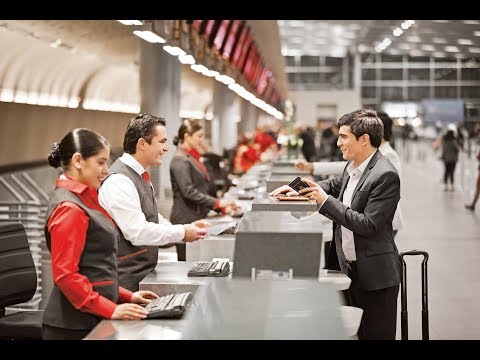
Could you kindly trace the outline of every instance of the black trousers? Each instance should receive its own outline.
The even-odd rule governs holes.
[[[44,324],[42,326],[42,340],[80,340],[87,336],[91,330],[74,330],[55,327]]]
[[[454,176],[456,164],[456,162],[445,162],[444,182],[444,183],[446,186],[449,179],[450,181],[450,182],[453,186],[454,182]]]
[[[399,285],[377,290],[367,291],[358,287],[358,275],[356,263],[350,263],[349,277],[352,281],[349,291],[349,297],[352,305],[363,309],[363,313],[360,326],[358,332],[358,340],[395,340],[397,323],[397,301],[399,290]]]

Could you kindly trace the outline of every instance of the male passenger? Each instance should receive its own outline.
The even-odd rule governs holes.
[[[316,183],[306,179],[301,179],[312,187],[300,190],[300,194],[316,200],[320,207],[321,214],[334,221],[334,239],[327,263],[327,268],[339,268],[352,279],[349,291],[353,305],[364,310],[358,334],[359,339],[377,339],[394,340],[396,335],[397,301],[400,279],[399,254],[393,238],[392,220],[400,197],[400,180],[397,171],[378,149],[381,143],[383,134],[383,124],[374,110],[362,109],[342,116],[338,121],[339,133],[337,144],[348,163],[342,175]],[[285,184],[269,194],[274,195],[286,192],[290,194],[297,193]]]
[[[384,128],[384,133],[381,144],[378,149],[382,154],[385,157],[391,162],[399,174],[400,178],[402,173],[400,159],[397,153],[390,143],[392,136],[392,131],[393,121],[387,113],[383,112],[378,112],[377,115],[379,119],[383,122]],[[305,170],[310,172],[314,175],[338,175],[342,174],[348,161],[334,161],[312,162],[307,162],[300,160],[294,165],[300,170]],[[394,216],[392,224],[394,232],[394,237],[397,235],[398,231],[404,227],[404,220],[399,202]]]
[[[109,175],[103,182],[99,190],[99,201],[116,223],[120,231],[120,238],[118,255],[119,285],[133,291],[138,291],[140,281],[157,266],[158,256],[158,246],[181,242],[190,242],[205,238],[207,223],[201,220],[188,224],[173,225],[158,213],[154,192],[147,169],[152,166],[157,166],[161,164],[164,153],[168,151],[167,146],[167,133],[165,120],[149,114],[141,114],[134,117],[128,124],[123,143],[124,154],[111,165]]]

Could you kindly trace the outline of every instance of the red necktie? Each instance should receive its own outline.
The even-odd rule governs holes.
[[[142,174],[142,177],[145,181],[147,184],[150,184],[150,176],[148,172],[146,171]]]

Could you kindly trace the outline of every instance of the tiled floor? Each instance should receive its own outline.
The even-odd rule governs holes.
[[[403,164],[402,191],[402,206],[407,226],[398,233],[396,240],[400,251],[423,250],[429,252],[428,269],[429,319],[430,339],[480,339],[480,303],[478,299],[480,295],[480,205],[473,213],[464,208],[464,204],[472,199],[478,165],[475,155],[470,158],[462,153],[456,169],[456,191],[444,191],[443,180],[443,165],[428,145],[419,145],[412,146],[411,156]],[[420,264],[422,257],[405,257],[407,264],[409,327],[409,339],[421,339],[421,271]],[[397,339],[400,339],[400,322],[398,323]],[[398,304],[400,313],[400,297]]]

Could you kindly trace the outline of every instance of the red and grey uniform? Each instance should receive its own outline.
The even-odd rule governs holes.
[[[132,292],[118,287],[117,252],[118,235],[113,221],[99,204],[96,191],[68,178],[64,180],[57,180],[57,186],[49,202],[46,216],[45,233],[47,246],[52,255],[52,272],[55,285],[52,290],[44,314],[43,323],[54,327],[72,330],[91,330],[99,323],[102,318],[111,318],[118,302],[129,302],[132,297]]]

